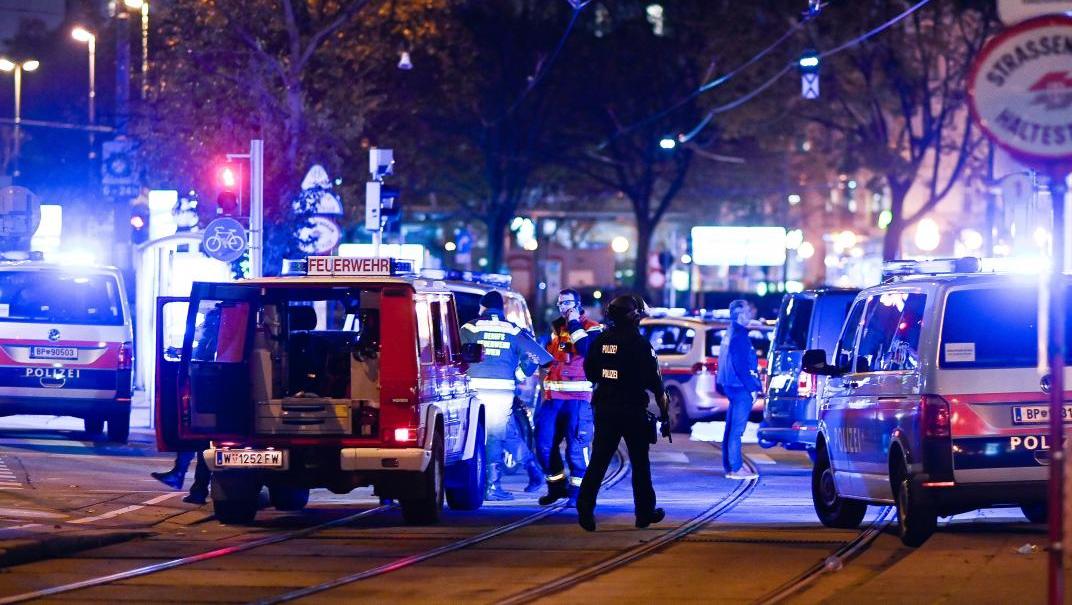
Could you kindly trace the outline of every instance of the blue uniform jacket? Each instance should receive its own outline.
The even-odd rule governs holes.
[[[735,321],[730,326],[720,346],[717,375],[717,383],[724,388],[745,389],[750,392],[760,391],[762,387],[758,377],[758,358],[749,338],[749,329]]]
[[[512,388],[514,381],[530,374],[538,368],[551,362],[553,358],[535,339],[530,333],[504,318],[502,310],[490,309],[475,319],[463,325],[461,331],[462,343],[478,343],[484,346],[484,358],[482,362],[470,365],[468,373],[471,378],[508,380]],[[520,369],[523,376],[517,375]]]

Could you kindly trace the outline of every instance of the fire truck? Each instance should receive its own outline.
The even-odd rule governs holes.
[[[157,360],[155,410],[160,450],[202,450],[213,473],[211,492],[216,517],[223,523],[248,523],[255,518],[260,491],[266,486],[272,505],[281,510],[300,510],[307,504],[310,488],[325,488],[341,494],[370,484],[378,497],[396,499],[408,524],[437,523],[445,502],[454,510],[473,510],[482,506],[485,487],[485,413],[466,376],[467,365],[482,360],[481,346],[461,344],[454,297],[443,282],[417,277],[407,260],[319,256],[292,262],[284,276],[225,283],[194,282],[189,298],[161,297],[157,304]],[[181,346],[167,346],[161,330],[167,314],[186,313],[186,330]]]

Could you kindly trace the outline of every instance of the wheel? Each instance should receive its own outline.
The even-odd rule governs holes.
[[[485,429],[481,420],[476,437],[476,444],[473,455],[470,460],[458,462],[453,469],[458,479],[463,481],[462,485],[446,489],[446,501],[452,510],[475,510],[481,507],[484,500],[486,485],[486,462]]]
[[[898,517],[898,532],[903,544],[912,547],[917,547],[924,543],[934,532],[937,526],[937,514],[933,506],[913,483],[909,474],[903,462],[898,462],[899,468],[894,476],[893,488]]]
[[[422,525],[433,524],[439,521],[444,502],[444,449],[442,433],[438,431],[433,446],[433,455],[428,467],[423,474],[422,480],[424,484],[424,495],[419,498],[409,498],[400,500],[403,518],[410,525]]]
[[[822,524],[828,527],[850,529],[858,527],[862,521],[867,509],[867,504],[861,501],[842,498],[837,493],[833,472],[830,466],[829,458],[825,450],[819,450],[818,459],[813,466],[812,479],[812,491],[813,505],[817,515]]]
[[[278,510],[283,511],[299,511],[305,508],[309,500],[310,490],[306,488],[299,488],[279,486],[269,486],[269,497],[271,505]]]
[[[123,444],[128,443],[130,423],[130,411],[126,411],[109,416],[107,424],[107,435],[109,441]]]
[[[94,439],[100,436],[104,429],[104,418],[97,416],[84,418],[84,428],[85,436],[89,439]]]
[[[690,433],[692,424],[685,405],[684,397],[678,389],[668,389],[668,408],[671,432],[678,433]]]
[[[1035,503],[1022,504],[1020,507],[1022,512],[1030,523],[1039,524],[1044,524],[1048,522],[1048,512],[1046,502],[1033,502]]]
[[[215,517],[223,524],[247,524],[252,522],[255,518],[258,507],[258,499],[261,489],[261,484],[246,477],[214,473],[211,479],[211,495]]]

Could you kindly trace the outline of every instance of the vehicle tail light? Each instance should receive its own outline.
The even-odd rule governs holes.
[[[405,443],[416,442],[418,438],[418,428],[407,427],[405,428],[396,428],[393,432],[394,441],[401,443]]]
[[[698,362],[692,365],[692,374],[714,373],[717,372],[718,364],[718,357],[706,357],[703,362]]]
[[[927,438],[942,438],[951,436],[950,410],[948,402],[938,396],[926,395],[921,398],[923,425],[923,435]]]
[[[120,345],[118,353],[117,367],[121,370],[128,370],[132,369],[133,363],[133,347],[132,342],[124,342]]]
[[[797,388],[797,394],[801,397],[810,397],[816,393],[817,380],[816,376],[807,372],[801,371],[798,377]]]

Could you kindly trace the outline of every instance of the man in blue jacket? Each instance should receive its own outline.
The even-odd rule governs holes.
[[[472,386],[485,406],[485,417],[487,476],[486,500],[512,500],[514,496],[501,487],[503,447],[508,437],[508,425],[512,420],[513,401],[517,393],[517,381],[541,366],[549,364],[553,359],[530,333],[505,318],[503,295],[496,291],[490,291],[481,298],[479,316],[463,325],[461,331],[462,343],[476,342],[484,346],[484,358],[482,362],[470,365],[468,372]],[[537,491],[543,483],[543,473],[526,446],[522,452],[525,459],[519,461],[529,473],[530,483],[526,491]]]
[[[748,301],[737,299],[729,304],[731,323],[720,345],[719,362],[716,379],[729,401],[726,416],[726,424],[722,447],[725,477],[731,479],[752,479],[755,474],[743,468],[742,439],[752,407],[755,395],[762,387],[758,377],[758,358],[749,338],[748,324],[752,317],[752,309]]]

